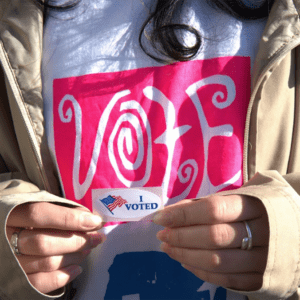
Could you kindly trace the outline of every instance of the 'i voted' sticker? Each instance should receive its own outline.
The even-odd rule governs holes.
[[[92,191],[93,205],[93,210],[98,213],[103,217],[105,222],[116,222],[139,221],[143,219],[148,219],[154,213],[160,209],[163,208],[162,191],[161,187],[143,187],[139,188],[101,189],[96,189]]]

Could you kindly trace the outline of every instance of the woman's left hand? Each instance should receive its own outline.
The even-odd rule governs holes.
[[[244,291],[258,290],[262,286],[263,274],[265,270],[267,261],[269,237],[269,227],[266,211],[262,203],[254,197],[236,195],[222,196],[215,195],[195,200],[184,200],[165,208],[155,215],[153,222],[166,228],[157,234],[158,239],[162,241],[161,249],[171,257],[179,262],[188,270],[204,281],[227,288]],[[242,239],[248,236],[244,221],[248,222],[253,238],[253,248],[249,250],[241,250]]]

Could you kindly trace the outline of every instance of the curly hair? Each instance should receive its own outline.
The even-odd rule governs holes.
[[[139,40],[140,48],[149,56],[159,62],[163,63],[177,61],[184,61],[191,60],[198,52],[201,46],[201,35],[196,29],[186,24],[182,24],[174,23],[174,17],[176,12],[180,11],[180,7],[184,4],[185,0],[158,0],[154,11],[145,21],[140,31]],[[207,0],[208,4],[233,16],[238,19],[249,20],[255,20],[265,18],[269,15],[272,6],[275,0],[265,0],[259,7],[247,5],[241,0]],[[63,5],[55,5],[56,0],[33,0],[38,4],[42,6],[44,10],[45,18],[47,15],[47,10],[53,10],[60,11],[74,8],[81,0],[67,0]],[[188,32],[195,36],[195,44],[190,46],[185,45],[179,37],[180,32]],[[143,42],[143,38],[146,35],[152,47],[151,51]],[[146,33],[145,29],[151,21],[151,31]],[[155,51],[158,55],[153,54],[153,48]]]

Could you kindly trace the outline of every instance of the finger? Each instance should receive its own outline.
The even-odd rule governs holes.
[[[157,233],[157,237],[160,241],[165,242],[172,246],[185,248],[204,249],[241,248],[242,238],[248,237],[244,222],[237,222],[235,223],[231,223],[207,225],[193,226],[174,228],[167,228]],[[253,239],[253,246],[264,246],[268,245],[269,236],[268,225],[268,221],[264,218],[260,218],[248,222],[249,226],[250,226]]]
[[[29,228],[31,227],[36,228],[49,228],[76,231],[84,231],[97,230],[102,227],[102,220],[99,215],[95,215],[86,210],[66,207],[50,203],[42,202],[38,203],[28,203],[17,206],[10,214],[7,221],[7,226]]]
[[[187,265],[183,265],[183,267],[191,272],[196,276],[206,282],[209,282],[216,285],[236,290],[245,291],[252,291],[259,290],[261,287],[263,282],[263,278],[262,274],[256,273],[228,274],[208,272],[208,271],[196,269],[192,267]]]
[[[23,230],[19,233],[18,244],[18,249],[21,254],[26,255],[49,256],[53,256],[76,252],[78,252],[97,247],[100,243],[104,242],[106,238],[103,233],[93,232],[84,233],[78,232],[59,231],[51,230]],[[7,235],[9,240],[14,230],[14,229],[9,227],[7,230]]]
[[[186,264],[195,268],[211,272],[224,273],[239,273],[254,272],[263,273],[266,267],[267,247],[256,247],[249,251],[236,249],[222,250],[198,250],[172,247],[164,243],[161,246],[162,251],[169,255],[172,258],[183,264]]]
[[[77,265],[81,264],[88,254],[90,254],[91,250],[86,250],[82,252],[72,253],[62,255],[45,257],[41,256],[34,256],[22,255],[18,256],[19,262],[26,274],[30,274],[44,272],[50,272],[58,270],[71,265]]]
[[[46,294],[59,289],[63,287],[68,283],[75,279],[76,277],[82,273],[82,269],[81,267],[76,265],[72,265],[57,271],[49,272],[44,272],[32,274],[28,275],[28,278],[32,285],[38,290],[42,293]]]
[[[193,200],[187,200],[176,203],[178,204],[171,205],[158,212],[154,215],[153,222],[166,227],[178,227],[195,225],[200,224],[213,224],[226,223],[258,218],[265,213],[265,209],[262,203],[255,198],[241,195],[237,195],[223,196],[215,195],[210,197]]]

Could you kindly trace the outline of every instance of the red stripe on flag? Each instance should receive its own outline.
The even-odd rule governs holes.
[[[120,207],[128,202],[120,196],[112,196],[115,200],[114,202],[108,205],[108,209],[109,207],[110,211],[113,211],[116,207]]]

